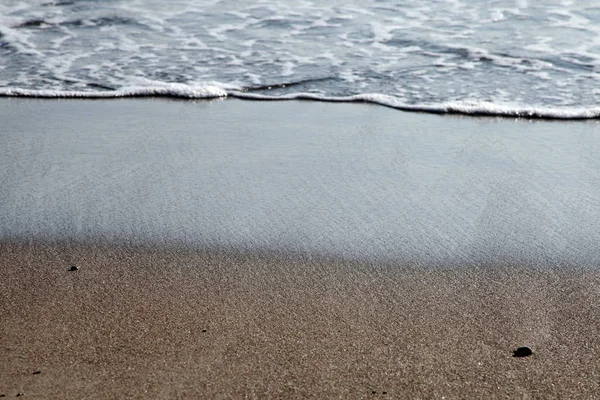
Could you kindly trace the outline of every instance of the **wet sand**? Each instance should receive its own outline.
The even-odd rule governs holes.
[[[597,265],[600,258],[600,182],[600,122],[567,122],[463,118],[401,112],[372,105],[304,102],[253,102],[234,100],[211,102],[170,101],[157,99],[100,101],[57,101],[0,99],[3,124],[0,134],[0,237],[51,240],[106,240],[144,244],[180,245],[252,251],[265,249],[375,260],[400,260],[433,265],[458,265],[488,263]]]
[[[596,121],[566,123],[446,117],[409,113],[358,104],[163,101],[157,99],[101,101],[54,101],[0,99],[3,124],[0,142],[0,393],[46,399],[130,398],[594,398],[600,391],[599,351],[600,347],[600,184],[600,126]],[[533,348],[533,356],[515,359],[511,352],[521,345]]]

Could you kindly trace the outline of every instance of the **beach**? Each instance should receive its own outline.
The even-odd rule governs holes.
[[[596,269],[498,268],[494,267],[433,269],[272,255],[172,251],[71,244],[4,244],[2,248],[2,360],[0,371],[3,392],[11,397],[20,392],[32,398],[399,398],[591,398],[598,392],[598,374],[600,275]],[[535,354],[526,358],[512,358],[512,351],[523,344],[531,347]],[[67,271],[73,263],[81,267],[78,272]]]
[[[455,117],[403,112],[365,104],[334,104],[319,102],[177,101],[153,99],[108,101],[0,99],[0,275],[0,394],[40,398],[592,398],[599,393],[600,306],[598,163],[598,123]],[[519,345],[533,349],[530,357],[512,357]]]

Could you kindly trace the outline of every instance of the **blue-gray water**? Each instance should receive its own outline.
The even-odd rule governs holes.
[[[600,116],[599,98],[600,38],[600,8],[590,1],[487,1],[440,1],[394,0],[328,1],[269,0],[250,2],[227,0],[105,0],[54,0],[21,1],[5,0],[0,3],[0,95],[42,97],[111,97],[152,95],[191,98],[234,96],[241,97],[277,96],[344,101],[368,101],[409,110],[568,118],[595,118]]]
[[[393,259],[433,265],[505,264],[600,266],[600,133],[598,121],[527,121],[492,118],[467,118],[405,113],[374,106],[352,104],[235,102],[205,102],[153,100],[77,101],[47,101],[27,99],[0,99],[0,109],[6,112],[0,131],[0,239],[107,241],[257,250],[293,251],[303,254],[324,254],[357,259]]]

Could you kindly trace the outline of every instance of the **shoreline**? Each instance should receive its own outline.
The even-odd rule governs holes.
[[[0,139],[0,357],[0,391],[13,398],[18,392],[34,398],[435,398],[592,397],[600,391],[600,249],[599,200],[600,142],[596,124],[472,119],[403,113],[376,107],[319,103],[187,102],[135,100],[62,102],[0,99],[6,117]],[[533,348],[533,356],[515,359],[511,354],[519,345]]]
[[[310,93],[296,93],[278,96],[261,93],[253,93],[253,91],[266,89],[266,86],[253,87],[230,91],[214,86],[208,86],[200,88],[188,88],[177,86],[161,86],[157,87],[139,87],[96,92],[80,91],[57,92],[50,90],[36,90],[16,88],[3,91],[0,87],[0,99],[61,100],[92,101],[136,100],[208,102],[215,101],[235,100],[255,102],[315,102],[337,104],[363,104],[381,107],[402,112],[453,117],[517,119],[522,121],[569,122],[599,122],[600,112],[596,107],[586,106],[536,106],[510,106],[488,102],[457,101],[435,104],[412,104],[398,102],[392,95],[378,94],[362,94],[347,96],[333,97]],[[267,87],[287,86],[290,84],[274,84]]]

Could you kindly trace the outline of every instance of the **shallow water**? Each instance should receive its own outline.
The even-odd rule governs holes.
[[[560,123],[545,121],[530,122],[488,118],[443,117],[396,111],[374,106],[292,102],[270,104],[230,100],[217,103],[161,100],[55,101],[0,99],[10,118],[4,118],[0,138],[0,238],[128,242],[211,248],[288,251],[351,258],[394,259],[434,265],[470,264],[597,265],[600,260],[600,184],[600,139],[597,121]]]
[[[600,10],[593,2],[554,1],[404,1],[380,0],[317,2],[312,1],[266,0],[252,3],[229,0],[124,1],[42,0],[27,2],[8,0],[0,4],[0,96],[64,97],[170,96],[187,98],[281,96],[340,101],[368,101],[408,110],[567,118],[595,118],[599,116]]]

